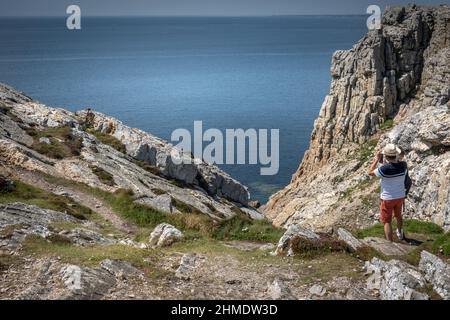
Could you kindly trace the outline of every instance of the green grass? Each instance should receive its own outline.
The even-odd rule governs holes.
[[[442,255],[450,256],[450,232],[446,232],[448,233],[441,235],[433,242],[432,247],[432,251],[435,253],[444,254]]]
[[[185,233],[186,239],[201,238],[205,238],[221,240],[235,240],[264,241],[277,242],[284,232],[282,229],[275,228],[266,220],[258,221],[252,220],[246,216],[239,210],[236,211],[237,216],[231,219],[218,222],[212,219],[186,203],[177,200],[177,208],[184,214],[167,214],[145,205],[139,204],[134,202],[132,191],[120,190],[114,193],[110,193],[96,188],[91,188],[86,185],[50,176],[45,176],[48,182],[58,184],[69,185],[90,193],[104,201],[120,216],[134,224],[144,229],[139,237],[142,238],[146,236],[152,228],[161,223],[168,223],[173,225]]]
[[[86,129],[86,131],[94,136],[102,143],[110,146],[118,151],[122,153],[126,153],[126,146],[119,140],[113,136],[109,134],[100,132],[101,131],[96,131],[92,129]]]
[[[412,233],[426,235],[439,235],[443,233],[443,229],[439,226],[431,222],[427,222],[411,219],[407,219],[409,220],[404,220],[404,227],[405,233]],[[380,222],[368,228],[362,229],[356,231],[356,235],[358,238],[373,237],[384,237],[384,227]],[[396,223],[394,218],[393,221],[393,228],[396,229]]]
[[[82,138],[74,136],[70,127],[66,126],[50,128],[40,131],[31,127],[26,129],[28,134],[33,137],[34,141],[31,148],[39,153],[55,159],[62,159],[74,156],[79,156],[82,148]],[[50,144],[38,141],[39,139],[44,137],[50,139]]]
[[[359,150],[358,151],[358,158],[359,162],[363,164],[370,160],[374,155],[375,148],[378,144],[378,140],[377,139],[373,139],[366,142],[361,145]]]
[[[373,186],[373,184],[377,183],[377,179],[372,179],[368,178],[364,180],[353,186],[348,188],[343,192],[341,193],[340,198],[350,200],[350,202],[353,202],[353,198],[352,196],[354,192],[358,191],[367,190]],[[369,201],[369,199],[364,199],[364,196],[362,199],[363,205],[367,204],[367,201]]]
[[[67,197],[55,195],[55,194],[47,192],[43,190],[19,181],[15,181],[16,186],[14,190],[9,192],[0,192],[0,203],[4,204],[9,203],[18,202],[37,206],[46,209],[64,212],[79,219],[85,220],[92,216],[92,212],[90,209],[75,203]]]
[[[113,175],[101,168],[96,166],[92,166],[90,167],[92,171],[99,179],[103,184],[110,186],[114,186],[116,185]]]
[[[410,219],[412,220],[404,220],[404,227],[407,238],[409,235],[414,239],[424,241],[413,250],[404,257],[400,258],[413,265],[418,265],[420,260],[420,253],[424,250],[431,252],[438,255],[446,256],[450,256],[450,233],[444,234],[444,230],[439,226],[433,223],[416,220]],[[373,237],[377,237],[384,238],[384,231],[382,223],[376,223],[374,226],[356,231],[355,233],[358,238]],[[395,219],[393,222],[393,228],[395,231],[396,225]]]
[[[391,129],[394,125],[394,121],[392,119],[388,119],[385,121],[381,124],[380,123],[379,129],[383,131],[384,130]]]
[[[62,262],[91,267],[97,267],[102,260],[109,259],[115,259],[124,260],[129,262],[136,267],[143,269],[147,276],[157,276],[161,272],[155,269],[150,262],[146,262],[149,257],[157,258],[154,250],[141,249],[123,245],[116,245],[96,246],[88,247],[74,246],[61,239],[44,239],[38,236],[28,236],[23,243],[23,250],[30,255],[41,257],[58,257]]]
[[[266,220],[252,220],[246,217],[239,215],[237,215],[231,219],[227,220],[220,223],[213,232],[212,237],[219,240],[237,240],[260,241],[276,243],[284,233],[284,229],[275,228],[271,223]]]

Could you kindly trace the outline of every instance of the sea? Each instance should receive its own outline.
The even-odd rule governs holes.
[[[348,49],[367,33],[366,16],[271,16],[267,17],[82,17],[80,30],[67,30],[65,17],[0,18],[0,82],[8,84],[47,105],[76,111],[88,107],[117,118],[127,125],[139,128],[169,141],[174,130],[184,128],[193,133],[194,121],[202,121],[203,129],[216,128],[225,133],[225,129],[279,129],[279,169],[277,174],[268,176],[260,175],[260,164],[228,164],[219,166],[233,177],[249,187],[252,198],[265,203],[269,196],[288,184],[308,147],[313,124],[325,96],[330,90],[330,70],[332,55],[335,50]]]

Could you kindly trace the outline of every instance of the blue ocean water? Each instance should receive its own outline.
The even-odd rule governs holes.
[[[336,50],[349,48],[367,32],[364,16],[276,16],[272,17],[213,17],[82,18],[82,30],[70,31],[66,29],[65,18],[0,18],[0,82],[8,83],[47,105],[63,107],[74,111],[88,107],[118,118],[128,125],[142,129],[167,140],[175,128],[186,128],[192,131],[194,120],[202,120],[204,128],[280,129],[280,170],[276,176],[260,176],[258,165],[226,165],[220,166],[234,177],[250,187],[252,197],[264,201],[274,192],[288,184],[308,146],[311,131],[324,97],[329,92],[330,78],[329,72],[332,53]]]

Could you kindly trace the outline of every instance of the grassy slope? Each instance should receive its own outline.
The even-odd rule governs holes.
[[[64,212],[77,218],[83,220],[89,219],[93,213],[90,209],[75,203],[66,197],[56,195],[30,185],[23,183],[19,181],[15,181],[15,190],[11,192],[0,192],[0,203],[4,204],[9,203],[18,202],[37,206],[43,208],[57,211]]]
[[[111,193],[82,184],[56,177],[46,176],[48,182],[56,185],[60,184],[78,188],[83,191],[94,195],[109,205],[118,215],[142,228],[141,232],[137,236],[137,240],[141,240],[148,235],[156,225],[164,222],[172,224],[184,232],[187,238],[203,238],[221,240],[245,240],[254,241],[277,242],[283,233],[283,230],[272,226],[267,220],[255,221],[250,219],[242,214],[239,214],[231,220],[218,222],[213,220],[206,215],[198,212],[188,204],[177,201],[177,208],[184,213],[175,215],[169,215],[148,206],[138,204],[133,201],[133,196],[132,192],[125,190],[120,190],[115,193]]]
[[[416,220],[404,220],[404,228],[407,238],[409,238],[421,241],[422,243],[415,248],[412,252],[407,255],[404,259],[411,264],[418,265],[420,258],[420,252],[426,250],[438,255],[444,256],[450,256],[450,232],[444,233],[444,230],[439,226],[433,223]],[[385,237],[382,223],[378,223],[373,226],[368,228],[355,231],[355,235],[359,238],[372,237]],[[394,220],[393,225],[394,230],[396,228],[396,224]]]

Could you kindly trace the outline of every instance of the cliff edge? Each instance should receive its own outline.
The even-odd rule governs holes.
[[[317,229],[328,229],[337,225],[356,227],[369,225],[378,219],[378,182],[365,174],[375,150],[390,142],[398,144],[404,152],[414,184],[411,193],[406,202],[406,217],[435,222],[446,229],[450,227],[450,116],[449,106],[450,92],[450,10],[449,6],[429,7],[414,6],[387,8],[383,15],[381,30],[372,30],[351,49],[334,53],[332,60],[330,93],[325,98],[311,136],[310,146],[289,185],[272,196],[264,207],[264,214],[278,226],[287,226],[294,223]]]

